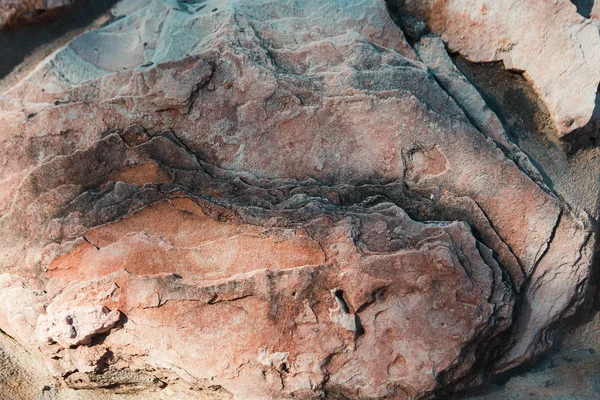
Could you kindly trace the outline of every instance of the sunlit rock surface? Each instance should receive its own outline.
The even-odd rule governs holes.
[[[600,49],[599,22],[585,18],[577,12],[577,7],[568,0],[540,2],[536,1],[450,0],[389,0],[427,22],[430,29],[445,41],[450,51],[457,52],[474,62],[502,61],[507,69],[523,72],[549,110],[558,135],[562,136],[587,125],[595,117],[596,95],[600,81]]]
[[[523,363],[552,345],[552,326],[574,313],[586,294],[595,242],[593,218],[556,190],[542,167],[514,142],[501,118],[448,55],[444,42],[417,20],[400,30],[384,1],[211,1],[123,0],[112,9],[113,19],[100,28],[83,33],[42,61],[27,77],[0,94],[0,322],[2,349],[17,379],[44,382],[40,388],[19,389],[0,374],[0,383],[13,398],[86,399],[121,397],[273,399],[286,398],[434,398],[478,384],[487,376]],[[22,350],[43,366],[28,372]]]

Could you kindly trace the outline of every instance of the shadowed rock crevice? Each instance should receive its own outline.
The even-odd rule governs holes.
[[[599,147],[600,143],[599,141],[600,137],[600,94],[597,94],[596,101],[596,107],[593,113],[593,117],[587,125],[574,131],[563,138],[568,145],[568,151],[570,155],[576,154],[578,152],[584,152],[587,150]]]
[[[542,186],[546,190],[554,194],[552,182],[537,162],[519,147],[513,135],[513,131],[506,123],[495,100],[481,92],[479,88],[470,81],[457,63],[458,54],[451,55],[440,38],[430,32],[426,24],[404,8],[400,2],[388,1],[388,8],[393,19],[408,39],[418,56],[428,67],[437,83],[460,108],[470,123],[484,135],[490,137],[508,158],[512,159],[519,168]],[[522,121],[531,121],[535,124],[540,118],[545,108],[538,100],[532,89],[526,84],[522,84],[516,87],[515,93],[509,93],[509,99],[505,99],[515,106]],[[520,96],[526,91],[527,97]],[[507,80],[515,77],[508,75]],[[552,122],[548,121],[552,131]],[[499,80],[499,74],[494,81]]]
[[[506,70],[502,62],[478,63],[470,62],[458,54],[453,54],[453,60],[457,66],[473,85],[477,87],[489,106],[503,121],[511,137],[520,147],[528,135],[540,135],[550,140],[554,131],[548,110],[541,102],[531,86],[520,73]]]
[[[514,1],[478,3],[477,10],[459,0],[437,1],[391,0],[402,10],[407,10],[427,23],[432,32],[438,34],[452,52],[457,52],[473,62],[502,61],[508,69],[523,72],[541,100],[547,107],[558,137],[564,136],[577,129],[584,127],[592,119],[600,73],[595,66],[600,58],[600,40],[597,22],[584,19],[569,1],[563,0],[551,3],[540,3],[538,7],[531,7],[526,2]],[[521,29],[514,29],[513,24],[527,24],[530,29],[526,35]],[[560,47],[563,58],[556,58],[556,46]],[[464,34],[467,29],[473,29],[472,34]],[[554,59],[555,63],[547,63],[548,59]],[[537,40],[541,37],[545,39],[541,42]]]
[[[581,15],[586,18],[590,18],[592,10],[594,6],[595,0],[571,0],[571,1],[577,8],[577,12]]]
[[[595,219],[598,215],[598,204],[600,183],[597,178],[600,172],[595,161],[600,153],[594,143],[596,133],[587,135],[582,131],[565,136],[560,142],[554,138],[552,125],[547,110],[538,100],[534,92],[522,76],[505,70],[501,63],[489,64],[479,64],[471,63],[458,55],[453,58],[457,65],[480,92],[490,107],[503,121],[513,141],[529,155],[551,187],[572,206],[588,213]],[[585,130],[591,132],[595,123],[593,120]]]

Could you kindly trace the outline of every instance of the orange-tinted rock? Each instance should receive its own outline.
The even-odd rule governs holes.
[[[256,226],[216,220],[206,215],[197,204],[188,199],[175,199],[168,202],[156,204],[120,221],[94,228],[86,232],[86,238],[92,245],[85,241],[70,253],[56,258],[48,267],[48,276],[68,279],[78,275],[80,280],[100,277],[124,268],[132,274],[147,275],[166,273],[174,273],[185,277],[199,274],[207,279],[221,279],[240,273],[244,273],[259,269],[284,269],[307,265],[318,265],[326,260],[319,243],[304,236],[295,236],[293,231],[286,230],[280,231],[274,228],[261,229]]]
[[[380,0],[360,2],[172,2],[160,0],[123,1],[112,12],[120,17],[100,29],[82,34],[39,65],[28,77],[0,95],[0,150],[7,155],[0,170],[0,308],[0,327],[45,361],[50,372],[63,387],[95,390],[118,387],[137,392],[246,399],[317,398],[327,395],[351,398],[426,398],[475,384],[488,370],[500,371],[525,361],[551,344],[548,327],[572,313],[585,294],[595,240],[588,216],[572,210],[503,129],[502,123],[450,62],[438,40],[421,40],[414,51]]]
[[[113,173],[109,176],[109,180],[118,181],[130,184],[135,184],[141,186],[148,184],[153,184],[166,183],[172,181],[168,174],[164,172],[161,168],[154,163],[149,162],[135,167],[128,167],[122,170]]]
[[[47,308],[48,315],[62,317],[94,306],[120,310],[127,318],[121,329],[128,334],[125,340],[142,348],[139,361],[149,365],[173,365],[186,371],[185,378],[204,385],[217,384],[240,398],[276,398],[332,390],[354,396],[384,397],[392,393],[414,395],[433,392],[441,375],[455,368],[459,353],[473,351],[483,338],[490,339],[509,327],[513,297],[495,261],[484,255],[489,251],[475,241],[465,223],[426,225],[412,222],[403,211],[390,204],[348,210],[348,216],[329,214],[299,224],[293,229],[275,227],[265,228],[206,216],[198,205],[189,200],[174,199],[175,206],[163,201],[122,220],[90,230],[90,239],[99,249],[85,243],[50,264],[48,287],[56,293]],[[112,343],[112,333],[104,341],[118,360],[122,343]],[[147,248],[137,238],[157,239]],[[473,364],[473,358],[460,366],[468,370]],[[172,229],[185,219],[185,230]],[[46,316],[37,323],[44,331]],[[433,336],[417,334],[424,331],[437,332]],[[185,231],[197,236],[182,237]],[[164,223],[158,214],[174,224]],[[185,259],[175,253],[189,253]]]

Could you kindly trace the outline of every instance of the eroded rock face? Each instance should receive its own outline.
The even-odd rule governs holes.
[[[326,390],[356,396],[381,397],[396,393],[421,394],[435,390],[439,373],[457,368],[457,357],[465,350],[473,352],[478,341],[496,336],[510,324],[513,296],[489,250],[476,242],[465,224],[422,225],[411,221],[402,210],[386,202],[372,207],[353,206],[343,214],[321,212],[317,201],[307,199],[301,209],[272,213],[266,221],[277,220],[275,226],[261,227],[240,222],[230,211],[209,203],[195,202],[184,196],[154,204],[120,221],[92,229],[86,237],[93,245],[84,242],[49,265],[49,287],[58,293],[47,309],[58,316],[96,304],[119,310],[128,318],[121,331],[110,334],[102,344],[113,351],[113,358],[150,367],[175,366],[188,379],[204,386],[219,385],[238,398],[271,398],[297,396],[316,396]],[[66,371],[74,369],[68,362],[72,351],[61,346],[57,363]],[[471,355],[459,367],[468,371],[475,360]],[[136,354],[120,353],[126,346],[138,346]],[[436,336],[418,335],[417,330],[436,331]],[[312,216],[302,211],[304,207],[315,209]],[[180,220],[191,230],[181,231]]]
[[[472,385],[487,373],[504,370],[525,361],[551,344],[550,326],[573,312],[583,298],[589,276],[594,238],[590,219],[559,198],[526,154],[510,141],[499,119],[450,60],[438,36],[426,35],[411,46],[380,0],[348,2],[296,1],[201,3],[143,0],[118,3],[113,23],[81,35],[40,64],[26,79],[0,95],[0,148],[5,156],[0,174],[0,329],[44,359],[57,384],[54,397],[67,396],[69,388],[101,390],[115,386],[130,392],[213,398],[425,398]]]
[[[47,302],[21,281],[9,280],[0,296],[21,289],[20,298],[36,298],[10,312],[17,315],[32,304],[44,304],[45,311],[38,310],[36,337],[5,313],[6,329],[27,344],[41,348],[55,376],[66,376],[70,387],[94,387],[91,380],[73,382],[72,373],[106,376],[109,371],[172,369],[177,376],[160,376],[169,385],[181,378],[207,390],[217,386],[236,398],[314,397],[330,391],[353,397],[421,396],[439,389],[439,380],[451,385],[474,372],[475,354],[511,325],[514,291],[488,248],[474,238],[468,226],[462,222],[421,224],[412,220],[403,210],[375,195],[382,190],[403,190],[395,185],[359,189],[352,186],[324,186],[314,181],[247,181],[248,176],[220,171],[200,161],[162,133],[137,146],[129,147],[121,135],[111,134],[80,154],[84,169],[99,167],[93,154],[120,154],[140,162],[140,167],[121,167],[120,176],[135,176],[132,183],[110,181],[69,201],[47,222],[45,235],[59,236],[39,251],[45,266]],[[155,153],[182,165],[168,167],[164,159],[149,161]],[[180,180],[198,183],[182,193]],[[164,182],[156,184],[157,170],[162,171]],[[70,234],[88,225],[83,236]],[[106,212],[114,209],[106,224]],[[436,335],[421,335],[426,330]]]
[[[474,62],[502,61],[507,69],[521,71],[532,84],[540,98],[549,110],[559,136],[565,135],[588,124],[595,117],[596,95],[600,81],[600,71],[597,67],[600,62],[600,39],[598,23],[578,15],[576,6],[568,0],[562,0],[549,2],[523,1],[449,0],[391,0],[390,2],[426,21],[433,32],[439,35],[451,51],[457,52]]]
[[[90,344],[93,337],[109,331],[119,320],[120,316],[120,312],[116,310],[111,311],[104,306],[90,306],[52,313],[48,313],[39,317],[37,323],[38,333],[40,342],[46,341],[49,343],[57,343],[64,347],[76,346]]]

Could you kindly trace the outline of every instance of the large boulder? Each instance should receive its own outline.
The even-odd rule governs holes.
[[[585,294],[594,243],[592,225],[584,212],[575,212],[554,192],[528,157],[509,140],[498,119],[450,61],[438,37],[429,36],[412,47],[390,17],[384,1],[221,1],[196,3],[164,0],[125,0],[116,6],[112,23],[79,36],[41,63],[28,77],[0,95],[0,150],[3,155],[0,179],[0,328],[29,350],[44,358],[59,387],[96,390],[115,386],[132,391],[178,390],[196,396],[249,399],[333,396],[356,398],[422,398],[476,384],[482,376],[518,365],[552,344],[551,325],[573,313]]]

